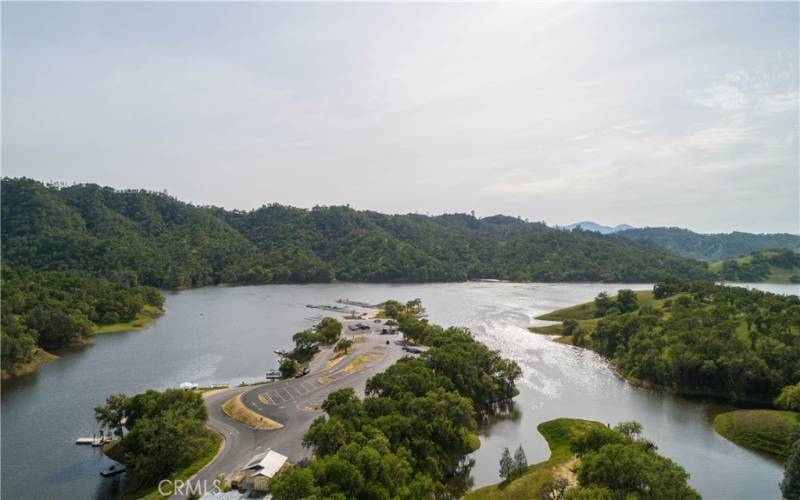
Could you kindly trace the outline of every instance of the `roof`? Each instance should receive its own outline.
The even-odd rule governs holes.
[[[254,456],[243,469],[254,469],[255,471],[251,476],[262,475],[270,478],[274,477],[281,468],[287,461],[288,457],[269,449],[268,451]]]

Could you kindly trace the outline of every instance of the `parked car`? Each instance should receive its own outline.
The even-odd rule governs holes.
[[[302,371],[297,373],[295,376],[295,378],[300,378],[308,374],[310,370],[309,369],[308,367],[304,367]]]

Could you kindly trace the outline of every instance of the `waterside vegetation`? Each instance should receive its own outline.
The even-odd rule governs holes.
[[[727,399],[770,403],[787,387],[796,383],[800,376],[800,298],[711,283],[670,280],[655,285],[652,292],[622,291],[614,298],[601,294],[594,301],[544,315],[537,319],[562,320],[560,333],[566,335],[574,345],[590,348],[611,359],[622,375],[632,380],[663,387],[680,393],[722,397]],[[539,332],[554,333],[556,328],[549,326],[548,330],[534,329]]]
[[[88,277],[77,273],[56,271],[36,272],[28,270],[20,270],[4,265],[2,269],[2,305],[0,321],[2,328],[2,362],[4,378],[32,371],[41,363],[54,358],[47,351],[88,343],[91,335],[95,334],[142,329],[162,313],[163,297],[155,288],[144,286],[126,287],[105,279]]]
[[[383,372],[368,379],[365,400],[359,400],[350,388],[331,393],[322,406],[326,414],[314,421],[304,438],[304,445],[312,448],[314,457],[307,469],[292,468],[270,482],[269,489],[275,500],[296,499],[314,496],[328,498],[407,498],[457,497],[465,492],[472,462],[465,457],[480,446],[476,432],[479,419],[503,411],[517,393],[515,381],[521,374],[519,367],[477,342],[467,330],[452,327],[445,329],[417,318],[415,302],[405,305],[391,301],[386,304],[386,314],[398,322],[402,331],[416,342],[431,347],[419,357],[403,358]]]
[[[658,498],[683,499],[700,499],[699,495],[688,484],[689,475],[681,466],[658,454],[655,445],[641,436],[642,426],[635,422],[624,422],[611,429],[598,422],[579,419],[562,418],[541,423],[537,428],[549,445],[551,454],[548,460],[528,467],[528,471],[518,477],[473,491],[466,498],[470,500],[513,499],[601,499],[605,500]]]

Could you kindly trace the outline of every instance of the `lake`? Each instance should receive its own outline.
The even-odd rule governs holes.
[[[392,285],[364,284],[282,285],[207,288],[167,294],[166,314],[146,331],[98,336],[93,346],[60,354],[61,358],[42,367],[38,372],[2,384],[2,498],[79,499],[116,497],[112,481],[99,478],[99,471],[111,462],[93,448],[74,445],[75,438],[92,435],[96,428],[92,410],[114,392],[137,393],[150,388],[163,389],[188,381],[201,384],[250,382],[263,379],[265,370],[276,366],[275,348],[290,347],[292,334],[311,326],[322,311],[304,307],[308,304],[333,304],[338,297],[377,303],[391,297],[402,301],[420,297],[434,323],[469,327],[481,341],[519,363],[525,375],[519,382],[518,416],[489,425],[481,434],[482,447],[472,456],[477,461],[472,473],[476,487],[498,481],[498,459],[503,448],[523,445],[530,464],[547,458],[550,451],[535,427],[543,421],[559,417],[586,418],[614,424],[625,419],[642,422],[646,436],[657,444],[661,453],[684,466],[692,476],[690,482],[706,498],[776,498],[783,469],[779,463],[739,447],[716,435],[708,422],[715,405],[636,388],[618,378],[605,360],[591,352],[553,342],[548,337],[527,332],[538,314],[592,299],[600,291],[614,292],[620,288],[649,289],[650,285],[470,283]],[[796,285],[753,285],[777,293],[799,293]]]

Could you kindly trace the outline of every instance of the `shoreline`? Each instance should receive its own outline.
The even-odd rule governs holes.
[[[713,393],[697,390],[678,389],[673,387],[661,385],[622,373],[614,360],[605,356],[590,348],[574,345],[570,336],[544,330],[553,327],[561,328],[561,324],[557,324],[534,327],[528,327],[529,332],[538,335],[550,336],[553,342],[570,346],[589,351],[599,355],[612,367],[616,376],[636,387],[690,399],[701,399],[711,402],[727,404],[739,409],[749,409],[753,405],[758,405],[758,408],[767,409],[774,409],[772,401],[767,399],[759,400],[755,399],[735,398],[722,393]],[[763,408],[766,404],[767,408]]]
[[[754,407],[764,409],[775,409],[771,399],[757,399],[745,397],[739,397],[734,394],[718,392],[711,392],[699,389],[682,389],[672,386],[664,385],[638,378],[622,372],[613,358],[606,356],[590,347],[582,346],[577,346],[573,343],[572,336],[563,334],[563,325],[565,320],[573,320],[583,327],[588,326],[595,327],[597,322],[600,318],[594,316],[594,304],[590,301],[550,311],[535,317],[536,321],[547,321],[551,324],[531,326],[527,328],[529,332],[538,335],[546,335],[554,342],[571,346],[593,352],[608,362],[617,376],[635,387],[682,397],[687,399],[694,398],[701,399],[711,402],[727,404],[737,408],[750,409]],[[667,299],[656,299],[652,296],[652,292],[644,291],[636,291],[637,298],[646,305],[652,305],[660,303]]]
[[[125,333],[142,331],[147,329],[166,313],[166,309],[146,305],[140,313],[132,320],[128,322],[105,325],[95,325],[88,335],[60,349],[79,348],[88,347],[93,344],[93,337],[113,333]],[[29,362],[14,362],[2,368],[0,379],[6,381],[37,372],[41,365],[60,359],[59,355],[49,352],[38,346]]]
[[[4,381],[12,379],[36,372],[40,366],[56,360],[60,357],[41,348],[37,347],[30,360],[26,362],[16,362],[3,367],[1,372],[2,374],[0,378]]]
[[[122,333],[138,331],[142,331],[146,329],[158,320],[162,316],[166,313],[165,309],[149,305],[145,305],[133,320],[126,322],[115,323],[106,325],[95,325],[90,333],[90,337],[113,333]]]

